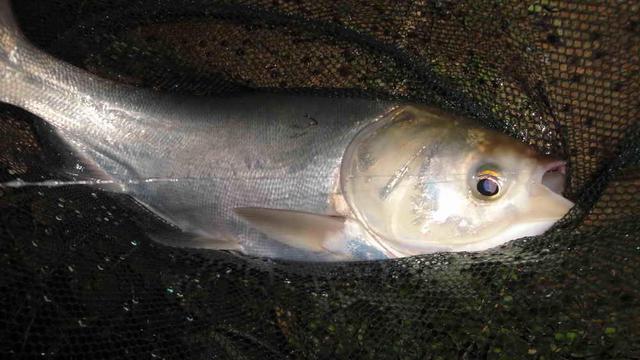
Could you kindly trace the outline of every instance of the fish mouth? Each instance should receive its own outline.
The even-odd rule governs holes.
[[[562,195],[565,189],[567,168],[565,161],[558,160],[554,160],[544,165],[542,169],[542,175],[540,181],[541,184],[546,187],[553,192],[559,195]]]

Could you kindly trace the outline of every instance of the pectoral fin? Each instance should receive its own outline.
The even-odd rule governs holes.
[[[266,235],[287,245],[306,250],[317,252],[327,252],[327,245],[341,239],[345,228],[345,218],[336,216],[328,216],[303,212],[287,210],[250,207],[234,208],[235,213],[241,218]]]

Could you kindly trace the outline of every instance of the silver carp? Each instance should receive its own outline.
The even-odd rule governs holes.
[[[64,170],[75,183],[125,193],[180,231],[149,231],[150,238],[168,246],[231,250],[263,257],[316,261],[385,259],[444,251],[482,251],[521,237],[542,234],[574,205],[562,196],[565,162],[539,155],[518,141],[482,127],[464,118],[420,105],[356,99],[274,95],[251,95],[231,97],[190,97],[159,93],[107,81],[55,58],[32,46],[17,28],[8,1],[0,0],[0,100],[35,114],[54,128],[56,137],[73,152],[76,165]],[[1,186],[20,186],[20,181]],[[74,168],[88,169],[78,175]]]

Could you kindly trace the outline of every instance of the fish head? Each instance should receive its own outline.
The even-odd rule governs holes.
[[[502,244],[513,239],[541,234],[567,213],[574,204],[562,196],[566,171],[566,163],[553,158],[540,155],[526,145],[498,132],[483,128],[468,120],[428,108],[408,106],[400,108],[358,134],[345,153],[341,170],[341,184],[343,194],[352,214],[380,245],[396,256],[407,256],[442,251],[482,251]]]

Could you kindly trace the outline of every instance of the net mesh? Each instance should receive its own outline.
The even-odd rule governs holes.
[[[0,188],[0,354],[17,357],[136,358],[374,358],[471,359],[556,358],[623,359],[640,358],[640,146],[640,6],[637,2],[505,1],[225,1],[53,1],[21,0],[13,4],[23,31],[36,45],[64,60],[116,81],[168,92],[202,95],[224,95],[252,90],[409,100],[463,113],[535,147],[540,151],[569,159],[568,196],[577,202],[571,213],[546,235],[520,240],[488,253],[435,254],[381,262],[356,263],[297,263],[250,258],[223,252],[167,248],[149,241],[140,224],[154,220],[128,203],[127,197],[81,186],[46,188]],[[50,144],[38,136],[39,119],[21,110],[4,104],[0,110],[0,181],[48,179],[57,160]]]

